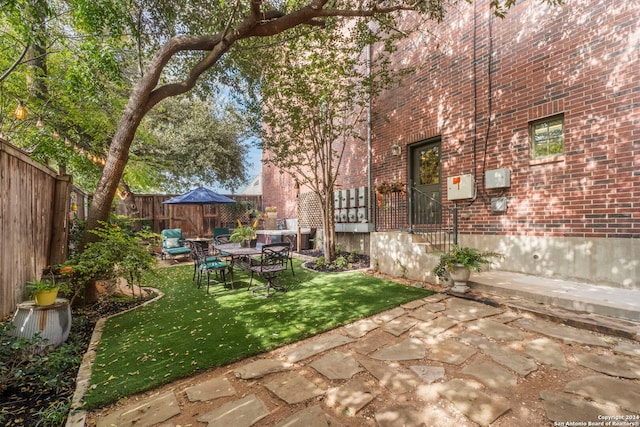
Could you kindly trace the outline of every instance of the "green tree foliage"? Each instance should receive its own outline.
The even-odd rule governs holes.
[[[118,118],[125,106],[130,88],[142,72],[142,64],[149,52],[173,34],[191,18],[190,14],[174,10],[174,4],[114,1],[109,2],[41,0],[2,2],[0,13],[0,133],[13,143],[28,151],[34,159],[61,169],[73,175],[75,184],[89,193],[94,192],[102,171],[102,160],[106,159],[110,141],[116,129]],[[175,127],[170,140],[160,132],[157,120],[137,134],[125,177],[132,180],[132,188],[137,191],[173,191],[194,181],[205,184],[222,183],[231,187],[239,185],[245,176],[243,158],[246,148],[240,141],[242,123],[232,111],[207,113],[205,104],[194,96],[179,107],[170,118],[180,125]],[[42,67],[35,73],[27,53],[40,45]],[[27,109],[27,118],[21,121],[11,118],[18,101],[23,101]],[[170,67],[178,72],[193,60],[180,57]],[[195,94],[201,98],[210,97],[213,92],[212,86],[206,86]],[[37,9],[44,18],[44,25],[40,26],[32,11]],[[36,80],[45,88],[39,93],[30,90]],[[179,138],[179,132],[190,133],[191,137]],[[183,145],[190,142],[194,144],[191,150]],[[39,121],[45,125],[42,129],[35,126]],[[144,164],[148,159],[163,160]],[[160,175],[157,170],[167,170],[167,174]],[[208,152],[211,156],[205,161],[204,154]]]
[[[0,111],[0,132],[13,143],[29,151],[35,160],[62,167],[76,177],[76,184],[89,191],[94,189],[102,169],[97,160],[106,157],[106,149],[116,126],[118,116],[126,100],[127,81],[122,70],[126,62],[122,50],[125,44],[120,41],[127,26],[118,22],[119,32],[111,26],[109,35],[105,32],[104,19],[121,10],[109,2],[89,2],[75,9],[76,4],[59,1],[32,0],[28,1],[16,0],[0,10]],[[11,114],[18,101],[23,101],[27,111],[26,120],[14,120]],[[86,21],[92,22],[99,27],[91,28]],[[123,19],[114,17],[114,22]]]
[[[270,57],[270,61],[264,71],[263,100],[263,118],[265,125],[263,144],[267,153],[267,161],[276,165],[291,176],[304,188],[308,188],[318,197],[321,207],[325,237],[323,241],[325,256],[330,263],[335,254],[334,201],[333,197],[335,184],[339,176],[344,153],[349,145],[363,144],[366,133],[367,108],[371,97],[389,85],[401,73],[390,71],[384,47],[391,51],[392,44],[382,45],[373,63],[369,51],[371,42],[375,40],[368,26],[363,22],[346,30],[347,25],[338,20],[325,29],[302,33],[283,42],[281,48]]]
[[[236,188],[246,180],[245,158],[248,147],[243,141],[246,136],[244,121],[233,108],[220,109],[215,102],[182,97],[166,99],[159,107],[151,111],[147,118],[144,128],[150,137],[148,141],[134,143],[132,150],[132,162],[136,166],[130,168],[126,175],[128,183],[139,188],[162,188],[176,193],[197,185],[213,185],[218,183],[231,188]],[[145,179],[151,176],[155,183],[140,184],[138,177]],[[144,173],[138,174],[141,169]]]

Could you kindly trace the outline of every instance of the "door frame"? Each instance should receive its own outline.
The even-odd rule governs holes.
[[[410,229],[413,229],[415,222],[415,214],[414,212],[416,208],[413,188],[415,184],[414,176],[417,166],[416,155],[420,149],[430,146],[438,146],[438,160],[439,168],[438,172],[439,198],[437,202],[440,213],[437,217],[440,218],[438,224],[442,222],[442,139],[440,135],[413,143],[407,146],[408,151],[407,174],[408,179],[409,199],[408,219],[409,221]]]

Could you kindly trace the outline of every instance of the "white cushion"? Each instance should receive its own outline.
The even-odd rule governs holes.
[[[179,238],[167,238],[166,240],[165,247],[169,249],[170,248],[176,248],[180,247],[179,240]]]

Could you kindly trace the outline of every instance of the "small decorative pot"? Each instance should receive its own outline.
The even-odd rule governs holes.
[[[35,304],[38,306],[46,306],[54,304],[57,297],[58,292],[58,288],[50,290],[43,290],[35,293],[34,296]]]

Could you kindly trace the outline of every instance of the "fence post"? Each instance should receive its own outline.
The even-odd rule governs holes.
[[[55,193],[54,197],[51,221],[52,225],[51,232],[51,241],[49,249],[49,254],[48,265],[54,265],[66,262],[68,255],[68,239],[69,233],[68,226],[69,220],[68,215],[70,206],[72,179],[70,175],[58,175],[55,180]]]

